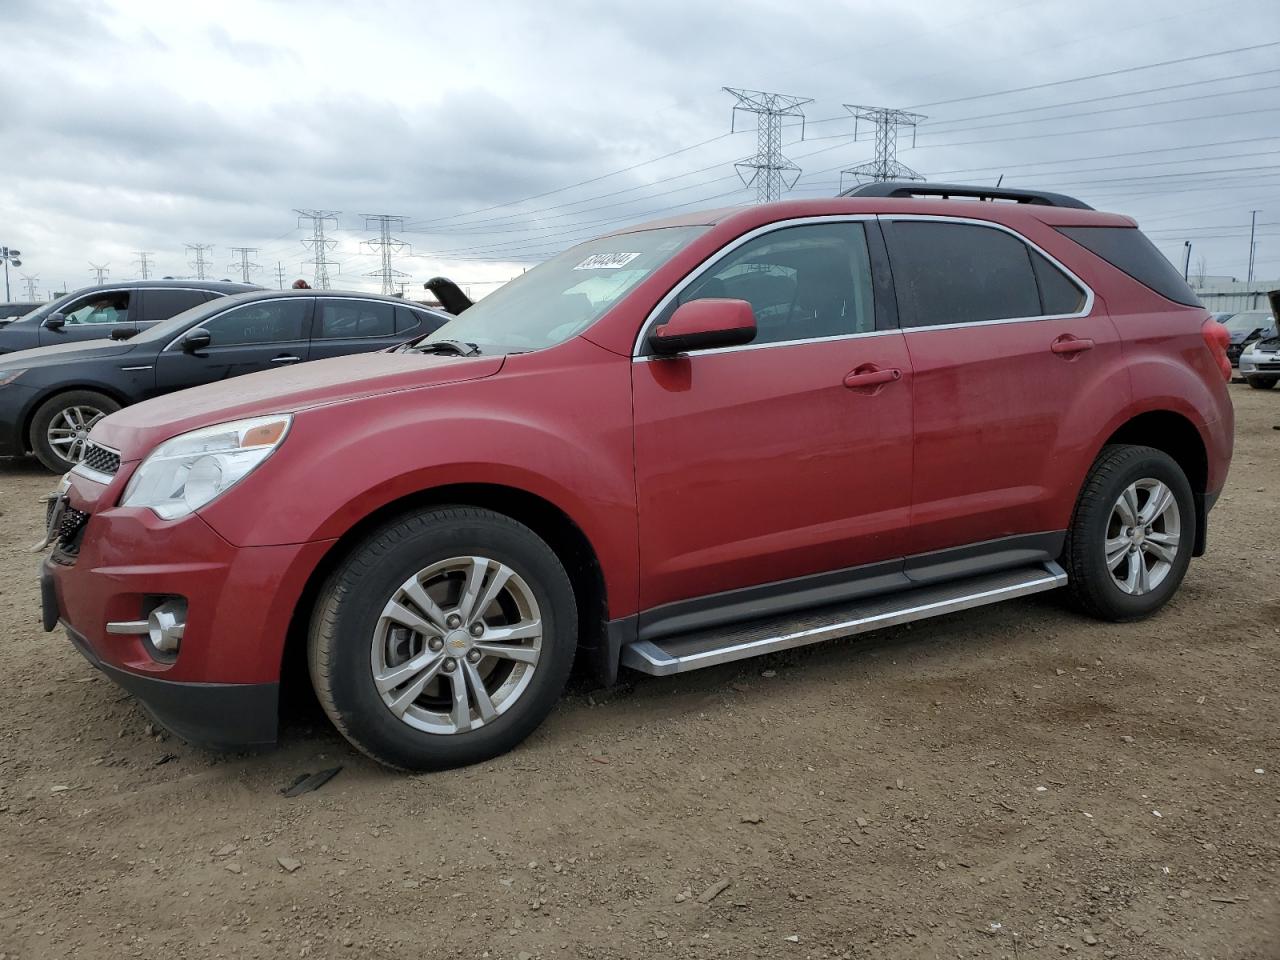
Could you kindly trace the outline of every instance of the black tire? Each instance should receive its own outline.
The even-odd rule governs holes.
[[[1247,379],[1248,384],[1251,388],[1263,390],[1271,390],[1276,384],[1276,378],[1260,378],[1252,377]]]
[[[48,433],[50,426],[67,411],[77,408],[95,410],[107,415],[120,409],[121,405],[107,395],[92,390],[72,390],[54,396],[41,405],[32,418],[28,440],[35,455],[46,468],[57,473],[64,473],[72,468],[79,458],[69,459],[50,443]]]
[[[1069,574],[1069,588],[1078,604],[1088,613],[1101,619],[1119,622],[1141,619],[1153,613],[1166,603],[1182,581],[1190,562],[1195,536],[1195,504],[1190,483],[1180,466],[1164,452],[1145,446],[1112,445],[1105,447],[1092,467],[1078,498],[1065,544],[1063,564]],[[1124,490],[1136,481],[1149,478],[1161,481],[1172,491],[1181,518],[1177,551],[1162,582],[1147,593],[1136,595],[1127,593],[1115,583],[1107,566],[1104,546],[1113,508]]]
[[[577,645],[577,610],[572,585],[556,553],[527,527],[506,516],[487,510],[462,506],[436,508],[405,515],[375,530],[342,560],[322,588],[311,619],[308,652],[309,674],[321,705],[339,731],[356,747],[384,765],[407,770],[437,770],[473,764],[506,752],[524,740],[552,710],[570,674]],[[465,732],[433,733],[414,728],[393,714],[376,689],[371,664],[372,639],[384,606],[406,580],[430,565],[453,557],[488,557],[511,568],[534,593],[543,623],[541,656],[527,686],[497,718]]]

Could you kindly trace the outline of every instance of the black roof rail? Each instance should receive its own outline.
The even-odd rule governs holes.
[[[1031,204],[1089,210],[1094,208],[1075,198],[1063,194],[1041,191],[1006,188],[904,181],[887,181],[861,184],[839,193],[839,197],[885,198],[937,197],[941,198],[960,197],[984,200],[1005,200]]]

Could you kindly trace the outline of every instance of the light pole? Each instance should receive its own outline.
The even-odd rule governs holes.
[[[9,267],[11,263],[14,268],[21,267],[20,251],[16,249],[12,249],[5,246],[0,246],[0,260],[4,261],[5,285],[5,298],[7,302],[10,298],[9,277]]]

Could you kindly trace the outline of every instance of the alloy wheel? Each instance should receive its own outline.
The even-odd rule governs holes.
[[[1180,547],[1181,533],[1180,512],[1175,495],[1167,484],[1152,478],[1144,478],[1136,481],[1124,489],[1111,510],[1104,546],[1106,566],[1116,586],[1127,595],[1142,595],[1157,589],[1169,574]]]
[[[93,426],[106,415],[103,411],[91,406],[75,405],[61,410],[51,422],[46,431],[46,437],[50,446],[57,454],[68,462],[74,464],[83,460],[86,450],[88,436]]]
[[[432,734],[458,734],[489,724],[511,707],[529,687],[541,656],[543,628],[539,606],[529,585],[510,567],[489,557],[469,556],[449,558],[426,567],[404,582],[384,605],[372,637],[371,666],[375,687],[391,714],[410,726]]]

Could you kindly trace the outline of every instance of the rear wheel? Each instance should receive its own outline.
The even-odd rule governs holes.
[[[1277,382],[1277,378],[1267,378],[1251,377],[1246,380],[1251,388],[1268,390],[1273,388]]]
[[[309,671],[321,704],[342,734],[361,750],[388,766],[416,770],[441,769],[479,762],[509,750],[531,733],[552,709],[568,677],[576,648],[577,622],[573,590],[558,557],[531,530],[508,517],[485,510],[459,507],[427,510],[389,523],[356,547],[330,577],[313,614],[309,644]]]
[[[1085,611],[1104,619],[1122,621],[1143,618],[1160,608],[1172,596],[1186,573],[1194,544],[1195,508],[1190,484],[1180,466],[1167,454],[1148,446],[1107,446],[1094,465],[1081,492],[1068,533],[1064,556],[1072,592]]]
[[[55,396],[44,403],[36,412],[32,420],[29,437],[31,448],[42,464],[52,471],[62,473],[72,468],[84,458],[88,435],[93,426],[105,416],[120,409],[120,404],[102,393],[86,390],[72,390]]]

